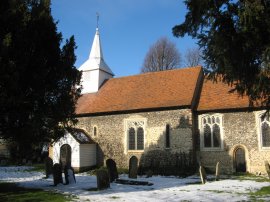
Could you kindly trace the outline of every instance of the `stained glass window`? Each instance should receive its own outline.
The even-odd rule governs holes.
[[[144,132],[143,127],[142,129],[141,127],[137,129],[137,150],[143,150],[144,148]]]
[[[222,118],[220,115],[207,115],[202,118],[202,146],[206,148],[221,148],[222,146],[221,130]],[[205,121],[206,120],[208,121]]]
[[[207,123],[204,127],[204,146],[207,147],[211,147],[211,129],[209,125]]]
[[[221,143],[220,145],[221,138],[220,137],[220,127],[216,124],[214,124],[213,129],[213,146],[216,147],[220,147]]]
[[[129,150],[135,150],[135,129],[134,128],[130,128],[129,131]]]

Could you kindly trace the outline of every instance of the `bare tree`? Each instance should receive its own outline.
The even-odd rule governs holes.
[[[192,67],[193,66],[201,65],[202,61],[201,52],[199,48],[197,47],[193,48],[191,48],[187,49],[186,53],[185,54],[185,65],[188,66]]]
[[[180,66],[181,60],[181,56],[175,44],[167,39],[168,38],[164,37],[158,40],[155,44],[151,46],[148,52],[145,57],[142,69],[141,68],[141,73],[149,72],[160,71],[178,68]]]

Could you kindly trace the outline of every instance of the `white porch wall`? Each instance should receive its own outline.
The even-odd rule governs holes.
[[[78,167],[80,166],[79,157],[80,146],[78,142],[68,133],[53,145],[53,163],[60,163],[60,149],[62,145],[66,144],[70,145],[71,149],[71,166],[74,167]]]

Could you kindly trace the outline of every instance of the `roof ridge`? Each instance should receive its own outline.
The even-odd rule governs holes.
[[[177,71],[182,71],[192,69],[198,68],[202,68],[202,66],[200,65],[196,65],[198,66],[188,67],[184,67],[173,69],[160,71],[150,72],[138,74],[124,76],[112,78],[108,80],[113,80],[127,78],[132,77],[136,77],[156,74],[161,74],[166,72]]]

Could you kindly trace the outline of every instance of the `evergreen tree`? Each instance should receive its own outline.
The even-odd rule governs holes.
[[[80,95],[80,88],[76,88],[80,82],[80,73],[74,66],[76,58],[74,51],[76,47],[75,41],[73,36],[61,47],[62,35],[57,30],[56,23],[51,15],[50,4],[50,0],[1,0],[0,3],[0,137],[6,140],[16,143],[19,149],[21,154],[35,146],[57,139],[64,134],[64,128],[72,128],[76,122],[74,116],[75,106],[76,102]]]
[[[206,68],[213,79],[220,78],[221,74],[223,81],[234,86],[234,90],[237,90],[241,94],[247,94],[250,98],[252,104],[259,102],[258,105],[264,105],[269,107],[270,103],[270,11],[270,0],[240,0],[236,1],[228,0],[185,0],[188,12],[183,23],[174,27],[173,32],[175,36],[182,37],[187,34],[199,40],[199,45],[203,52]]]

